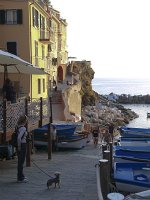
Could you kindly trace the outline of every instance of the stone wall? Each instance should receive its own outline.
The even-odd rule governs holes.
[[[65,106],[64,113],[66,120],[72,120],[72,116],[71,113],[74,113],[76,115],[80,115],[81,117],[81,97],[80,93],[81,87],[81,82],[78,82],[78,83],[71,86],[63,91],[63,99]]]

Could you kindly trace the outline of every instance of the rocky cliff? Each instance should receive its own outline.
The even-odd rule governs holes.
[[[112,123],[116,126],[123,125],[127,124],[131,120],[139,116],[136,113],[129,109],[124,108],[123,106],[118,103],[113,103],[115,102],[110,101],[102,95],[99,94],[92,90],[92,80],[94,77],[94,73],[95,73],[91,66],[91,62],[89,61],[75,61],[73,64],[73,72],[78,73],[80,78],[81,84],[82,107],[82,118],[86,121],[92,123],[97,123],[104,126],[109,124]]]

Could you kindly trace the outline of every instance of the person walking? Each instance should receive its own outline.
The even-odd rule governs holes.
[[[94,128],[92,132],[93,140],[94,146],[96,147],[98,143],[99,131],[97,128]]]
[[[113,140],[114,128],[115,128],[113,123],[110,123],[108,127],[109,133],[111,137],[112,142]]]
[[[23,170],[23,166],[25,161],[26,155],[27,142],[26,139],[28,134],[25,126],[27,122],[27,117],[26,115],[22,115],[21,117],[20,115],[17,125],[18,131],[17,144],[18,142],[17,149],[18,164],[17,169],[17,178],[18,182],[26,182],[28,181],[26,177],[24,175]]]

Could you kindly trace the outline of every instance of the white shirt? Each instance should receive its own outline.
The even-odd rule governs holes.
[[[19,128],[18,131],[18,138],[17,139],[18,143],[18,147],[21,147],[21,143],[26,143],[27,132],[25,127],[23,126]]]

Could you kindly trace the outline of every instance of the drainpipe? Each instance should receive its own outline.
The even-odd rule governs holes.
[[[30,55],[30,63],[32,63],[32,40],[31,27],[32,18],[31,15],[31,5],[35,4],[34,3],[34,0],[32,1],[33,2],[29,4],[29,19],[30,27],[29,25],[30,29],[29,32],[30,30],[29,38],[30,36],[29,41]],[[30,93],[31,96],[31,100],[32,98],[32,75],[30,75],[30,80],[31,82],[30,87],[31,95]]]

